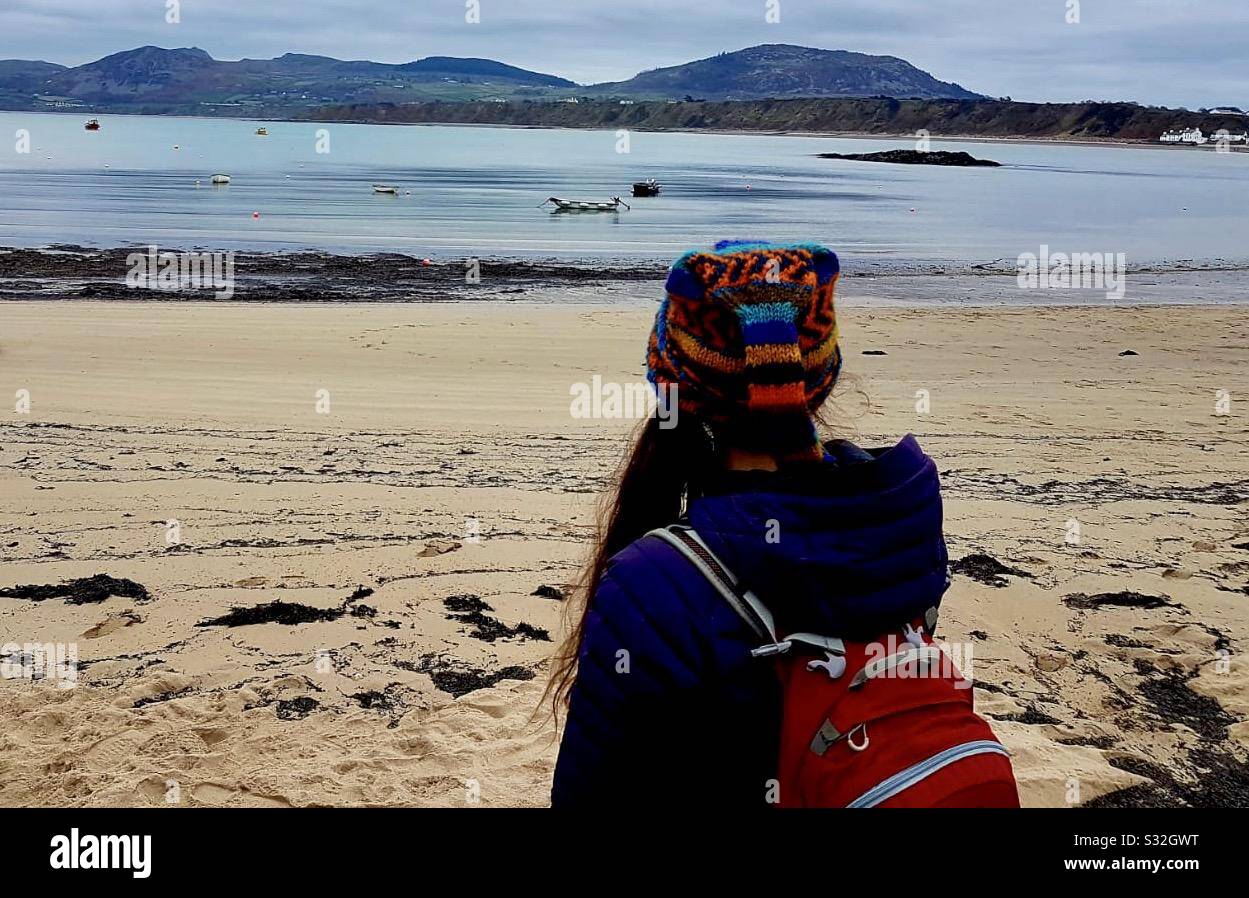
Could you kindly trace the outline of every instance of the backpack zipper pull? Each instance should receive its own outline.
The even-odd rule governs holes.
[[[843,675],[846,669],[846,661],[844,656],[830,651],[826,651],[827,661],[814,660],[807,663],[807,670],[812,672],[823,669],[831,679],[837,679]]]

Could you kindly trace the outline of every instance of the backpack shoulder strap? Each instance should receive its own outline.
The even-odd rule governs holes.
[[[770,609],[749,589],[745,589],[733,573],[712,551],[692,527],[678,524],[652,531],[646,535],[658,537],[673,546],[693,564],[738,615],[765,643],[751,652],[756,658],[787,653],[795,642],[806,644],[836,654],[844,654],[844,643],[839,639],[798,632],[780,640]]]
[[[732,573],[709,548],[692,528],[682,525],[672,526],[655,530],[648,535],[658,537],[673,546],[693,564],[759,638],[769,640],[773,645],[779,642],[770,610],[751,593],[740,591],[737,579]]]

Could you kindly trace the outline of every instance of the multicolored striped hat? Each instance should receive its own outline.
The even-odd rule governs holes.
[[[666,297],[659,310],[648,347],[648,379],[657,386],[676,384],[679,408],[715,425],[724,439],[741,448],[769,452],[784,460],[820,459],[822,451],[811,415],[828,397],[841,367],[834,302],[835,285],[840,271],[837,255],[822,245],[793,245],[723,241],[710,252],[692,251],[676,261],[667,278]]]

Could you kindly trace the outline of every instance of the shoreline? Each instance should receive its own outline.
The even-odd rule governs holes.
[[[343,254],[319,251],[291,252],[216,250],[231,255],[232,286],[228,292],[208,287],[171,291],[127,286],[128,255],[148,253],[146,245],[102,249],[54,244],[43,248],[0,247],[0,303],[46,300],[163,303],[210,301],[218,303],[395,303],[436,304],[462,302],[645,304],[660,298],[669,263],[656,260],[548,259],[476,258],[475,281],[468,277],[470,259],[431,259],[399,253]],[[1227,306],[1249,304],[1249,264],[1218,260],[1142,265],[1125,270],[1126,295],[1118,298],[1094,289],[1025,290],[1018,286],[1016,268],[999,259],[991,262],[935,263],[876,260],[844,265],[838,292],[847,303],[899,307],[1016,307],[1039,308],[1181,305]]]
[[[487,129],[614,132],[616,128],[602,126],[532,125],[508,123],[428,122],[402,122],[336,118],[255,117],[125,112],[75,112],[60,110],[24,110],[0,109],[3,113],[72,116],[159,118],[211,121],[220,120],[254,124],[275,123],[322,125],[333,124],[393,126],[398,127],[445,127]],[[1214,147],[1167,144],[1149,140],[1099,139],[1027,136],[996,136],[945,134],[930,134],[929,140],[936,142],[1037,145],[1181,151],[1214,152]],[[793,137],[915,142],[915,134],[848,131],[812,131],[783,129],[655,128],[636,127],[630,130],[646,133],[707,134],[705,135]],[[1249,147],[1231,147],[1230,153],[1249,153]]]

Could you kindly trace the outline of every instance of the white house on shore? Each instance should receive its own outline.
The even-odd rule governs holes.
[[[1209,142],[1209,138],[1205,136],[1200,128],[1193,128],[1185,130],[1173,130],[1165,132],[1160,138],[1161,143],[1203,145]]]
[[[1234,134],[1222,129],[1207,137],[1199,127],[1186,130],[1172,130],[1165,133],[1159,138],[1161,142],[1171,144],[1181,144],[1201,146],[1213,142],[1217,144],[1234,143],[1244,143],[1249,144],[1249,133]]]

